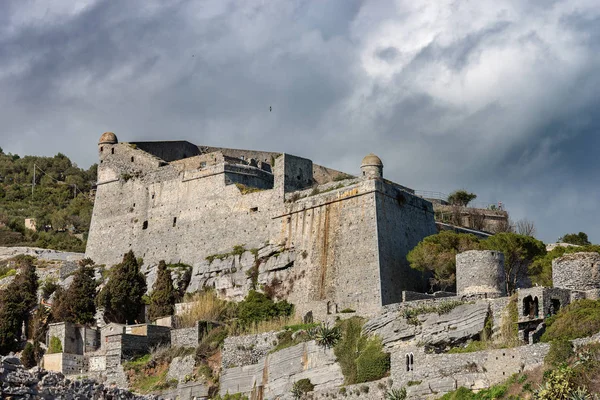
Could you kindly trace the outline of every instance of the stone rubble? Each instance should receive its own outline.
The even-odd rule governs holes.
[[[98,400],[144,400],[157,400],[161,398],[153,395],[144,396],[138,395],[128,391],[114,387],[109,387],[90,379],[72,380],[68,379],[61,373],[50,372],[36,367],[29,370],[25,369],[17,356],[10,355],[0,358],[0,398],[4,398],[16,400],[25,399],[39,399],[48,400],[52,399],[65,400],[91,399]]]

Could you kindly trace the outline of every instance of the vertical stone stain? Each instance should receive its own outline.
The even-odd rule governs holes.
[[[329,242],[330,215],[330,206],[325,204],[325,212],[323,229],[322,244],[320,262],[321,269],[320,273],[319,292],[319,299],[321,300],[325,299],[326,295],[326,282],[328,262]]]

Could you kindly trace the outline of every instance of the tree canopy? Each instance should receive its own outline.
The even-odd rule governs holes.
[[[130,251],[125,254],[122,262],[116,265],[111,269],[108,282],[98,295],[97,300],[97,306],[104,308],[104,318],[106,322],[126,323],[131,324],[138,322],[143,310],[144,302],[142,298],[146,291],[146,283],[144,274],[140,272],[140,267],[133,252]]]
[[[80,169],[64,155],[59,153],[54,157],[43,157],[25,156],[21,158],[17,155],[0,153],[0,221],[4,226],[0,228],[0,245],[26,245],[70,251],[84,251],[86,243],[66,232],[67,228],[74,233],[81,233],[86,237],[89,227],[93,205],[89,193],[96,179],[97,166],[94,165],[87,170]],[[25,229],[24,218],[34,218],[36,222],[37,232]],[[43,227],[53,226],[46,232]],[[33,181],[35,186],[32,191]]]
[[[576,234],[575,233],[567,234],[558,239],[558,242],[560,242],[572,244],[582,246],[591,245],[591,243],[588,238],[587,234],[583,232],[580,232]]]
[[[471,234],[461,234],[450,231],[443,231],[435,235],[428,236],[422,241],[412,250],[408,253],[407,258],[410,263],[411,267],[422,272],[426,272],[432,275],[430,282],[433,290],[455,290],[456,279],[455,275],[456,271],[456,254],[461,252],[480,248],[480,240],[475,236]]]
[[[456,278],[456,254],[464,251],[485,249],[503,252],[505,257],[505,271],[507,279],[507,292],[512,293],[520,280],[527,277],[528,268],[536,258],[544,256],[546,251],[543,243],[529,236],[503,232],[482,240],[471,234],[461,234],[450,231],[443,231],[435,235],[428,236],[409,252],[407,258],[412,268],[432,275],[430,281],[433,290],[455,290]]]
[[[466,207],[471,201],[478,197],[476,194],[467,192],[466,190],[458,190],[453,192],[448,196],[447,200],[450,204],[455,205]]]
[[[513,293],[520,281],[526,278],[529,267],[535,259],[546,254],[546,249],[544,243],[530,236],[513,233],[502,232],[494,235],[481,242],[484,249],[500,251],[504,254],[504,261],[507,293]]]

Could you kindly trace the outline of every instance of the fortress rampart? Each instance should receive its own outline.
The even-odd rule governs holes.
[[[382,305],[402,301],[402,290],[422,291],[425,287],[422,277],[408,266],[405,255],[423,238],[436,232],[431,203],[414,195],[410,189],[382,179],[383,163],[373,154],[364,158],[362,175],[358,178],[314,164],[310,160],[288,154],[202,147],[195,153],[189,142],[166,142],[164,150],[159,142],[118,143],[115,136],[99,143],[100,159],[96,197],[86,254],[99,264],[115,265],[129,249],[144,260],[145,265],[155,265],[161,260],[191,264],[199,274],[199,268],[207,268],[206,258],[212,255],[228,253],[236,246],[259,249],[270,243],[295,254],[291,267],[296,280],[288,295],[290,302],[305,304],[308,311],[312,302],[331,302],[340,307],[373,312]]]

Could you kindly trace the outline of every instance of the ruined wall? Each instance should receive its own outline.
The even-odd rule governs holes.
[[[272,349],[277,345],[279,341],[277,337],[278,332],[267,332],[267,333],[239,336],[227,337],[224,342],[222,350],[222,368],[226,369],[246,365],[256,364],[261,359],[267,356]]]
[[[503,253],[497,251],[479,250],[471,250],[456,255],[456,279],[457,293],[460,295],[484,293],[494,296],[506,296],[506,282],[504,266],[504,257]]]
[[[587,291],[586,290],[600,289],[600,254],[593,252],[580,252],[565,255],[552,261],[552,270],[553,286],[567,289]]]
[[[391,354],[391,375],[394,387],[406,386],[409,397],[422,398],[435,394],[439,396],[462,386],[474,390],[479,390],[504,381],[514,374],[533,369],[541,365],[549,349],[549,344],[537,344],[507,349],[482,351],[462,354],[427,354],[420,348],[407,348],[402,351],[396,351]],[[406,354],[413,355],[413,370],[407,370],[406,361]],[[422,381],[419,385],[407,386],[409,380],[415,382]]]
[[[379,253],[381,292],[381,305],[396,303],[402,301],[402,291],[408,290],[424,292],[427,288],[427,283],[423,277],[423,274],[411,268],[406,258],[407,254],[425,237],[436,233],[432,204],[421,198],[404,191],[402,187],[385,183],[380,180],[373,180],[376,192],[377,230]]]
[[[71,374],[78,374],[85,370],[84,358],[82,355],[62,353],[56,353],[54,354],[45,354],[43,360],[43,366],[45,370],[60,372],[66,375]]]

